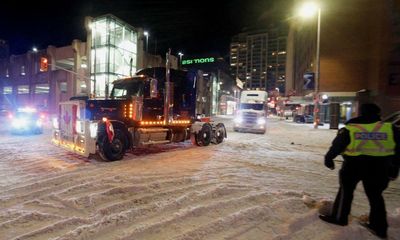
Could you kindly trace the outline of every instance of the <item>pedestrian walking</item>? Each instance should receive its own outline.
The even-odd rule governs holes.
[[[381,238],[387,238],[387,231],[388,227],[385,204],[382,194],[384,190],[388,187],[389,181],[397,178],[399,174],[400,158],[400,131],[393,124],[381,122],[380,113],[380,108],[375,104],[369,103],[361,105],[360,112],[360,116],[352,119],[345,123],[345,127],[340,129],[325,157],[325,166],[333,170],[335,166],[333,159],[340,154],[342,155],[344,160],[341,168],[339,172],[339,189],[332,207],[332,211],[330,215],[319,215],[320,219],[326,222],[338,225],[344,226],[348,224],[348,215],[350,214],[354,191],[361,180],[370,206],[369,223],[360,223],[367,228],[372,233]]]

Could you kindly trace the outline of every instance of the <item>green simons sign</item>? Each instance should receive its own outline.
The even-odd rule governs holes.
[[[215,62],[215,61],[214,57],[211,57],[207,58],[202,58],[188,59],[182,60],[182,65],[198,64],[211,63]]]

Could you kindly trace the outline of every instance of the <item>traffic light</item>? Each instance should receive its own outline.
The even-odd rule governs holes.
[[[43,72],[48,71],[48,59],[45,57],[41,57],[40,60],[40,71]]]

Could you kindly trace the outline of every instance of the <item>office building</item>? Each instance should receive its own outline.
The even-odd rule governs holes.
[[[375,0],[353,1],[338,0],[334,1],[320,0],[321,16],[320,41],[320,64],[319,93],[320,97],[325,95],[327,105],[331,102],[339,102],[341,106],[341,120],[344,121],[357,114],[359,105],[366,101],[378,103],[382,108],[384,115],[400,109],[400,51],[398,47],[400,43],[400,7],[398,1],[390,0]],[[316,65],[317,18],[306,19],[299,19],[296,15],[292,20],[288,38],[286,84],[286,93],[292,92],[298,97],[308,101],[312,104],[315,84],[308,85],[306,80],[312,80],[315,75]]]
[[[230,46],[230,58],[231,72],[234,79],[238,79],[244,83],[244,89],[259,89],[269,91],[275,90],[277,87],[281,92],[285,92],[285,73],[287,28],[283,25],[278,27],[271,27],[265,30],[259,30],[244,32],[233,37]]]

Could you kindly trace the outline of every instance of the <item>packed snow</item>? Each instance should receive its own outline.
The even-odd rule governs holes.
[[[205,147],[197,147],[188,142],[177,144],[162,145],[136,150],[127,154],[123,160],[114,162],[105,162],[96,157],[84,158],[53,146],[50,142],[51,131],[47,129],[43,135],[23,136],[12,136],[4,125],[0,128],[0,239],[40,240],[47,239],[97,239],[101,240],[120,239],[173,239],[184,240],[207,239],[325,239],[378,239],[357,223],[368,216],[369,206],[360,183],[354,197],[350,225],[345,227],[328,224],[318,219],[318,211],[327,211],[329,203],[335,196],[338,186],[338,170],[341,165],[341,157],[337,158],[335,171],[324,168],[323,157],[337,131],[325,126],[314,130],[310,124],[299,124],[270,117],[266,135],[232,132],[232,118],[220,117],[214,120],[224,122],[228,130],[228,137],[222,144]],[[389,239],[400,239],[400,179],[390,183],[384,195],[386,202],[389,224]]]

